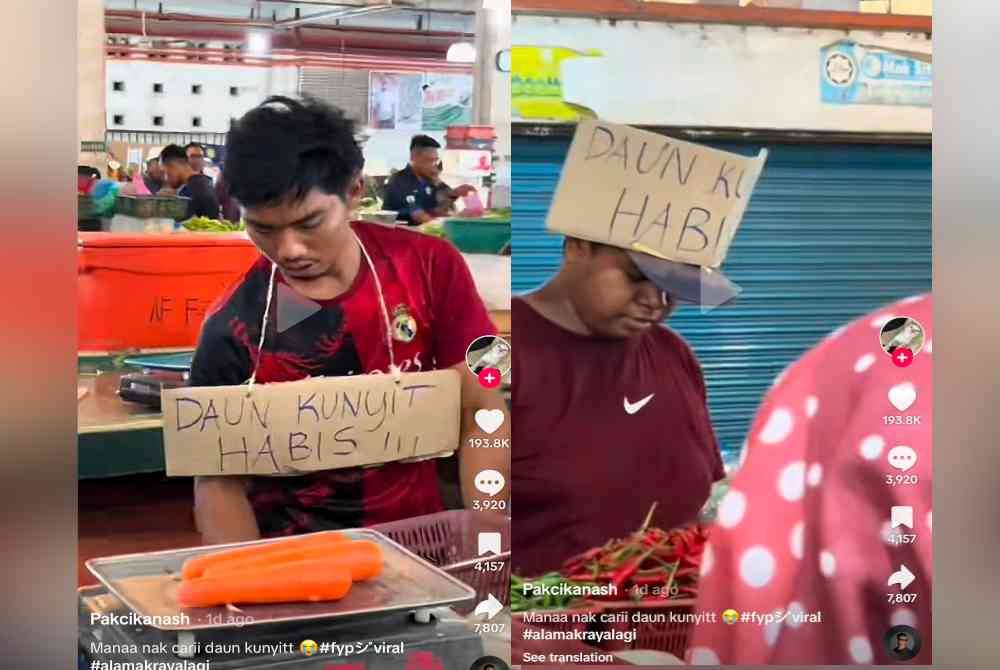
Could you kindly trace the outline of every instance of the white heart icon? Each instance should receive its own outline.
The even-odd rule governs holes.
[[[505,419],[504,412],[498,409],[488,410],[484,409],[476,410],[475,417],[475,421],[479,428],[488,434],[492,434],[501,427]]]
[[[891,404],[900,412],[904,412],[910,408],[915,401],[917,396],[916,391],[912,383],[907,382],[893,387],[889,390],[888,397]]]

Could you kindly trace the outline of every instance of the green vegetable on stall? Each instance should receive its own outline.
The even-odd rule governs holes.
[[[242,221],[237,223],[231,222],[226,220],[212,219],[205,217],[194,217],[182,223],[184,229],[194,232],[235,232],[245,230],[245,226]]]
[[[500,208],[498,209],[493,209],[487,212],[482,218],[495,221],[510,221],[512,217],[512,208]]]
[[[445,239],[447,237],[446,232],[442,224],[436,221],[432,221],[421,225],[416,229],[420,232],[428,235]]]
[[[369,196],[361,199],[357,211],[360,213],[375,213],[383,211],[382,209],[383,205],[383,200],[376,196]]]

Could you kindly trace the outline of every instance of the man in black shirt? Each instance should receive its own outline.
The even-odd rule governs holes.
[[[218,201],[216,196],[211,178],[205,175],[198,173],[193,169],[183,148],[174,144],[166,146],[161,152],[160,159],[166,178],[167,185],[176,192],[178,196],[190,198],[185,219],[201,216],[213,219],[218,219],[220,214]]]
[[[427,135],[417,135],[412,138],[410,148],[410,161],[407,167],[393,175],[385,186],[384,210],[398,212],[398,220],[406,221],[410,225],[418,225],[447,214],[457,198],[467,195],[475,190],[472,186],[464,185],[454,190],[440,180],[440,159],[438,151],[441,146],[437,141]]]

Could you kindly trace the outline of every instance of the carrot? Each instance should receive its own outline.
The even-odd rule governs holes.
[[[346,596],[352,585],[349,571],[336,561],[324,560],[314,560],[282,564],[247,574],[230,574],[213,577],[203,577],[181,582],[177,592],[178,602],[185,607],[207,607],[235,603],[256,604],[307,601],[313,602],[338,600]]]
[[[309,547],[228,562],[208,567],[203,573],[203,577],[214,577],[226,575],[251,574],[261,569],[292,562],[321,559],[336,562],[350,572],[353,581],[363,581],[376,577],[381,573],[383,565],[383,554],[378,544],[372,541],[360,540],[337,543],[331,546]]]
[[[294,549],[312,547],[326,547],[350,540],[347,536],[341,533],[322,532],[304,535],[259,545],[210,553],[192,557],[185,562],[182,568],[182,578],[186,580],[201,577],[209,566],[217,566],[232,562],[274,554],[281,553]]]

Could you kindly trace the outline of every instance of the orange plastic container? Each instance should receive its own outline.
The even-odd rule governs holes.
[[[89,353],[194,347],[207,308],[252,265],[260,253],[243,234],[185,233],[163,234],[122,234],[99,232],[80,232],[78,236],[78,255],[79,351]]]

